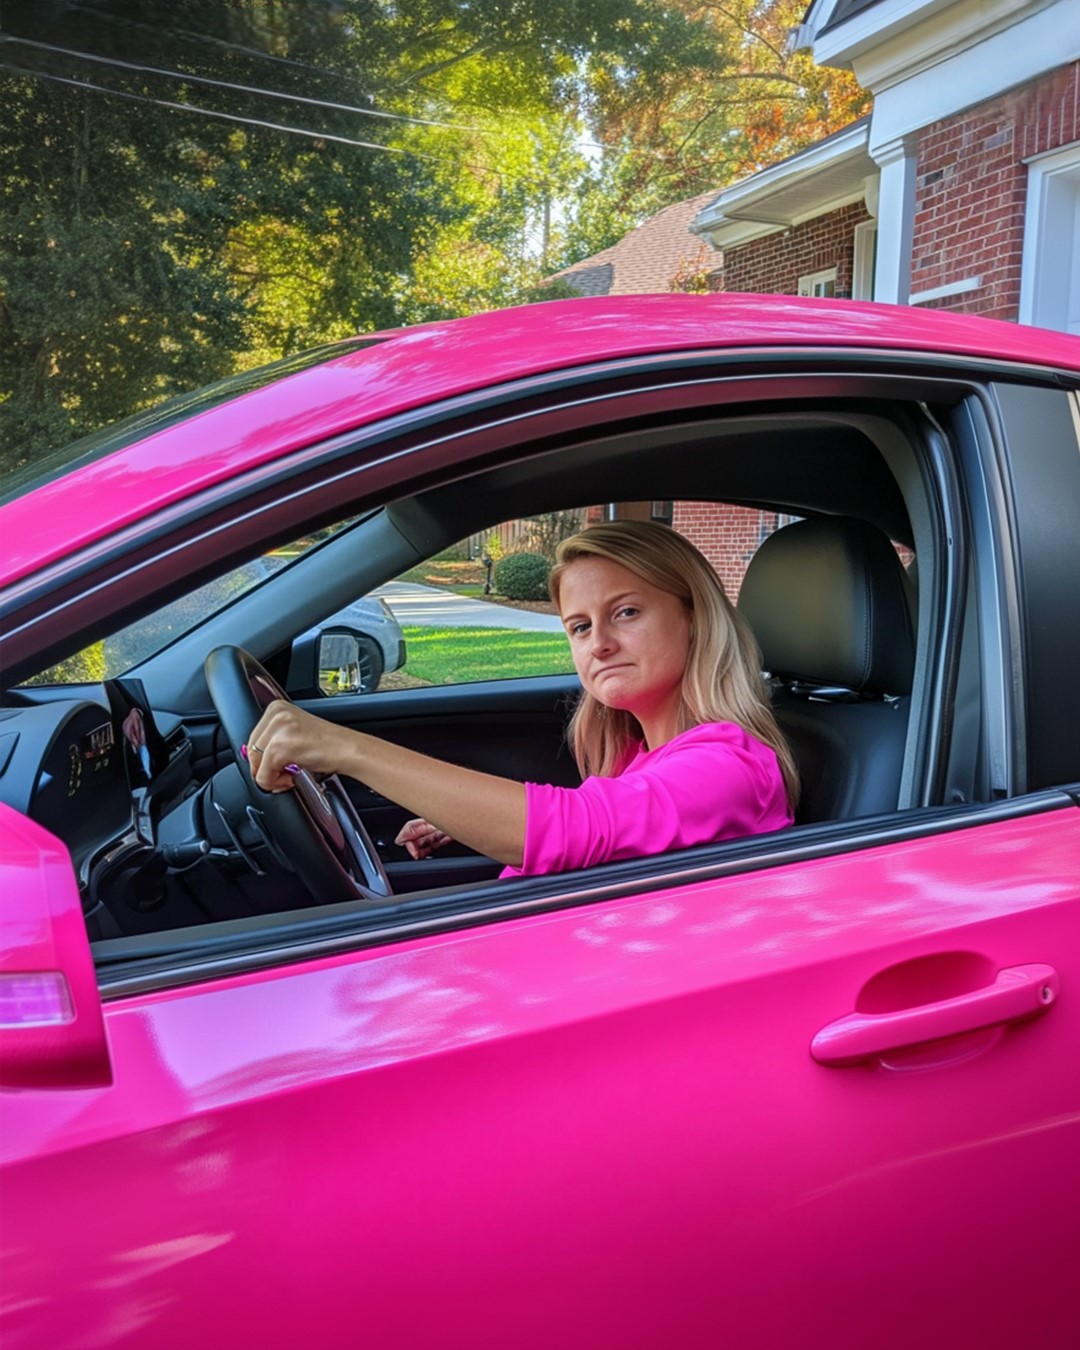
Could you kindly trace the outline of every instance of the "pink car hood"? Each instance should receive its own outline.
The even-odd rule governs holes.
[[[0,529],[6,542],[0,586],[10,584],[167,506],[247,470],[327,438],[446,398],[538,374],[631,356],[707,349],[778,348],[888,349],[963,356],[1080,371],[1080,340],[1051,332],[969,317],[881,305],[754,295],[668,296],[652,295],[551,302],[393,332],[376,344],[293,374],[161,430],[102,459],[75,470],[0,509]]]

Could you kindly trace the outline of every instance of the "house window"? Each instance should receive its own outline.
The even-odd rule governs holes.
[[[802,276],[798,280],[798,295],[810,297],[835,297],[836,289],[837,268],[832,268]]]
[[[1028,161],[1029,169],[1019,317],[1022,322],[1080,335],[1080,147],[1075,146]]]

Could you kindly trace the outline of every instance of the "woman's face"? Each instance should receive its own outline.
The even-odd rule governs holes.
[[[679,598],[658,588],[627,568],[608,559],[591,557],[575,560],[563,572],[559,589],[560,610],[577,671],[585,689],[606,706],[627,710],[639,720],[648,748],[653,750],[677,734],[682,683],[689,652],[691,628],[690,612]]]

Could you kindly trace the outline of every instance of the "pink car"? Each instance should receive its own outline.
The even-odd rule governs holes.
[[[770,297],[651,297],[551,303],[347,343],[79,446],[0,506],[3,704],[0,714],[0,1341],[5,1349],[114,1346],[641,1347],[1063,1347],[1080,1328],[1080,528],[1080,340],[910,309]],[[415,636],[457,602],[417,565],[588,513],[664,518],[710,554],[755,630],[805,786],[797,825],[773,834],[553,876],[500,882],[496,863],[457,847],[416,863],[392,844],[402,813],[358,784],[329,779],[278,799],[254,787],[240,750],[276,684],[327,718],[512,778],[574,783],[562,733],[575,682],[555,655],[549,673],[467,682],[417,665]],[[332,616],[377,591],[406,632],[406,675],[371,695],[356,676],[356,633]],[[458,639],[480,648],[546,617],[467,599]]]

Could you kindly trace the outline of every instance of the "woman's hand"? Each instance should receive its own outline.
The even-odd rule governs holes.
[[[422,819],[413,819],[406,823],[395,838],[395,844],[403,846],[414,860],[422,860],[430,856],[435,850],[443,847],[452,841],[450,835]]]
[[[348,733],[337,727],[282,700],[276,700],[267,707],[252,733],[247,745],[247,754],[255,781],[264,790],[279,792],[293,788],[293,776],[299,767],[321,775],[346,771]]]

